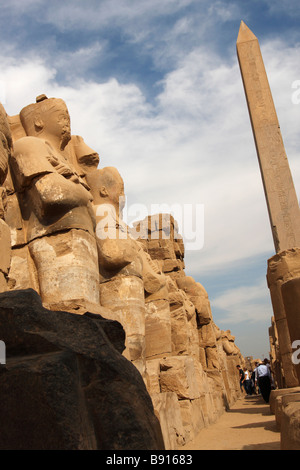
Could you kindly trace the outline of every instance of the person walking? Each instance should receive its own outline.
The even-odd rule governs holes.
[[[239,373],[240,385],[240,389],[242,393],[244,388],[243,386],[244,376],[244,372],[240,365],[237,365],[236,368],[238,369]]]
[[[245,366],[244,371],[244,378],[243,383],[247,396],[252,395],[252,391],[251,382],[250,374],[247,368]]]
[[[257,393],[255,381],[255,370],[251,370],[253,371],[250,371],[251,382],[251,386],[252,394],[257,395]]]
[[[269,403],[269,399],[271,391],[271,374],[270,369],[268,366],[268,360],[264,359],[263,363],[258,365],[255,371],[255,383],[257,383],[261,394],[263,398],[266,403]]]

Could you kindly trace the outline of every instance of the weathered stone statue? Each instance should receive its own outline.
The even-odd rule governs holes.
[[[122,219],[122,211],[124,207],[124,183],[118,171],[113,167],[107,167],[102,169],[87,173],[86,178],[91,190],[96,220],[96,233],[98,252],[100,279],[100,297],[101,305],[110,309],[113,319],[120,321],[126,332],[126,348],[124,355],[132,361],[144,376],[145,370],[145,292],[153,294],[163,287],[165,282],[164,276],[158,272],[150,257],[144,250],[141,244],[131,237],[129,229]]]
[[[6,223],[4,222],[6,193],[4,188],[1,187],[6,178],[8,170],[8,160],[12,153],[12,140],[6,113],[1,103],[0,106],[0,292],[4,292],[7,288],[7,276],[10,268],[11,250],[11,243],[10,230]]]
[[[71,138],[69,113],[63,100],[52,98],[48,99],[43,95],[37,102],[22,109],[20,113],[20,119],[27,136],[16,141],[14,155],[11,160],[11,169],[12,177],[18,196],[25,232],[25,239],[36,274],[38,290],[45,307],[55,310],[66,310],[80,313],[89,310],[96,313],[99,309],[99,279],[97,250],[95,236],[95,221],[91,204],[92,198],[87,186],[77,173],[69,161],[65,149]]]
[[[76,135],[72,135],[70,141],[66,147],[66,152],[68,152],[68,159],[76,169],[77,173],[82,177],[83,177],[88,173],[97,169],[100,159],[98,153],[86,144],[84,140],[81,136]]]
[[[186,276],[184,269],[184,245],[174,218],[168,214],[155,214],[135,223],[136,234],[140,233],[145,237],[141,240],[151,258],[159,264],[167,280],[165,293],[163,289],[157,293],[146,297],[146,363],[149,380],[148,389],[152,399],[156,413],[160,419],[167,448],[174,448],[189,440],[203,427],[207,425],[223,412],[225,407],[231,406],[240,394],[239,380],[236,371],[236,365],[243,362],[240,352],[234,344],[234,338],[229,331],[221,331],[213,322],[208,295],[203,286],[190,276]]]
[[[118,396],[111,387],[103,393],[102,381],[110,387],[114,361],[129,359],[140,384],[146,385],[162,429],[165,448],[174,449],[193,438],[199,430],[211,423],[237,398],[240,390],[235,367],[237,359],[242,364],[239,351],[230,332],[219,330],[213,322],[208,295],[203,286],[184,273],[184,245],[173,217],[168,214],[158,214],[136,223],[132,229],[123,221],[124,195],[124,182],[115,167],[98,168],[99,155],[87,145],[81,136],[71,136],[69,112],[63,100],[40,95],[35,103],[23,108],[20,114],[9,119],[15,152],[11,157],[5,186],[8,196],[5,216],[12,235],[12,259],[7,288],[14,292],[5,293],[2,320],[6,321],[6,312],[18,298],[26,300],[26,321],[22,304],[13,316],[6,340],[10,342],[10,331],[16,329],[22,351],[21,369],[25,364],[31,374],[44,377],[37,394],[54,397],[51,407],[63,423],[62,429],[70,429],[61,417],[72,418],[70,437],[73,441],[73,416],[79,416],[79,435],[82,425],[87,435],[83,447],[100,448],[103,443],[94,442],[98,435],[93,436],[82,419],[86,411],[99,413],[93,422],[102,431],[105,406],[98,396]],[[56,397],[56,386],[44,392],[44,378],[61,369],[58,387],[64,382],[69,362],[71,366],[75,395],[70,412],[65,406],[61,409],[61,394]],[[46,339],[38,342],[38,360],[31,362],[35,343],[23,346],[22,331],[34,321],[36,335]],[[107,337],[120,354],[118,358],[106,348]],[[47,421],[39,426],[56,436],[55,428]],[[90,358],[103,358],[103,364],[87,366]],[[14,378],[14,362],[11,373],[6,374],[8,382]],[[61,447],[82,445],[70,443],[68,437]],[[19,427],[18,420],[12,425],[14,437]],[[123,402],[128,402],[129,387],[126,394],[122,389]],[[35,289],[42,299],[43,309],[36,293],[27,287]],[[53,356],[49,351],[49,344],[55,344]],[[120,370],[116,374],[116,384],[120,383]],[[56,354],[65,345],[67,353]],[[92,334],[99,331],[104,328],[105,335]],[[75,352],[70,363],[69,357],[70,349]],[[8,274],[0,266],[5,281]],[[28,301],[34,307],[28,310]],[[38,432],[34,439],[41,439]],[[21,358],[18,347],[15,352]],[[43,370],[43,362],[49,365]]]

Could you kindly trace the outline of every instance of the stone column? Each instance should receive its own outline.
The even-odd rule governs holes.
[[[269,329],[270,351],[270,356],[271,368],[273,372],[276,386],[280,389],[284,387],[283,377],[282,372],[282,364],[279,345],[278,342],[278,335],[274,316],[273,315],[271,327]]]
[[[292,351],[290,334],[287,315],[282,295],[282,284],[296,276],[299,271],[300,249],[292,249],[277,254],[268,260],[268,270],[267,275],[268,285],[270,292],[274,315],[278,336],[278,340],[280,349],[282,366],[285,382],[285,386],[289,388],[297,386],[299,384],[294,365],[292,362]]]
[[[278,120],[258,40],[245,23],[241,22],[237,43],[237,52],[249,111],[266,199],[276,253],[300,245],[300,215],[299,206],[281,134]]]
[[[100,283],[100,291],[101,305],[107,308],[111,313],[110,319],[118,321],[122,324],[126,334],[125,346],[126,348],[123,355],[135,365],[143,377],[145,377],[145,366],[146,362],[145,353],[145,307],[144,284],[142,279],[136,276],[120,276],[109,279],[108,281]],[[105,318],[110,318],[106,314]]]
[[[300,249],[294,249],[283,253],[281,262],[285,268],[285,274],[282,279],[281,293],[287,320],[291,343],[291,348],[293,353],[292,360],[298,379],[300,385],[300,352],[298,355],[297,351],[300,345]]]

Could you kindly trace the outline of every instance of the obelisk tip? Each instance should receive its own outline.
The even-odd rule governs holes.
[[[241,21],[240,26],[239,32],[237,40],[237,44],[243,42],[245,42],[253,40],[257,40],[257,38],[256,37],[244,22],[245,21]]]

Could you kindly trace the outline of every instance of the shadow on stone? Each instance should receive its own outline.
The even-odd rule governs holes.
[[[152,403],[141,376],[135,367],[121,355],[124,345],[125,334],[121,325],[117,322],[104,319],[99,315],[86,313],[82,315],[65,312],[55,312],[44,309],[39,296],[33,289],[5,292],[0,295],[0,337],[6,344],[6,365],[0,366],[0,419],[2,426],[0,437],[0,449],[53,449],[76,450],[82,449],[113,450],[152,450],[164,448],[160,426],[154,413]]]

